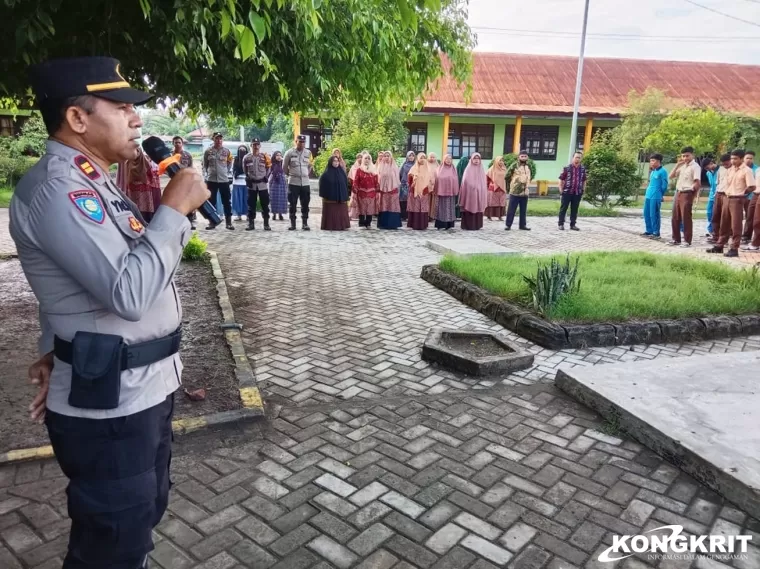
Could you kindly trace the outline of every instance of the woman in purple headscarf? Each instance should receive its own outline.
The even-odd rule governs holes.
[[[287,213],[288,209],[287,197],[286,180],[283,169],[283,154],[280,150],[273,152],[269,180],[270,205],[272,216],[272,221],[277,220],[277,215],[279,215],[279,220],[284,221],[283,214]]]
[[[461,229],[466,230],[478,230],[483,228],[483,215],[487,205],[487,183],[486,174],[481,165],[481,156],[478,152],[472,156],[463,176],[460,190],[459,203],[462,214]]]

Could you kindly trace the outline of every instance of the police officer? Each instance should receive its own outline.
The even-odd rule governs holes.
[[[217,194],[220,192],[226,221],[226,228],[233,231],[230,186],[232,178],[232,169],[234,158],[230,150],[223,146],[223,135],[218,132],[213,134],[213,145],[204,152],[202,166],[208,187],[211,192],[213,205],[217,203]],[[216,225],[210,224],[205,228],[209,230],[215,229]]]
[[[260,199],[265,232],[271,230],[269,223],[270,215],[269,205],[270,199],[267,183],[269,172],[268,157],[259,151],[261,144],[259,138],[254,138],[251,145],[252,151],[244,157],[243,164],[248,190],[248,222],[247,231],[255,230],[255,222],[257,202]]]
[[[191,154],[184,149],[184,139],[180,136],[174,136],[172,140],[174,155],[179,156],[179,162],[184,167],[193,167],[193,159]],[[195,223],[196,219],[196,213],[193,212],[187,216],[191,224],[191,229],[196,229]]]
[[[148,554],[153,548],[151,529],[160,521],[168,502],[174,393],[181,383],[182,364],[178,354],[182,313],[173,278],[191,229],[187,216],[210,196],[201,176],[195,169],[185,168],[172,178],[148,227],[137,208],[110,179],[109,166],[136,158],[141,121],[134,107],[149,100],[149,94],[133,89],[120,73],[118,61],[104,56],[52,60],[30,68],[30,81],[49,135],[44,157],[19,181],[10,204],[10,231],[28,282],[40,304],[40,361],[29,370],[42,389],[32,405],[32,418],[44,419],[58,464],[68,479],[68,512],[72,522],[64,568],[134,569],[147,567]]]
[[[305,148],[305,135],[299,135],[296,140],[296,147],[288,150],[283,159],[283,170],[287,177],[289,210],[291,225],[288,230],[295,230],[297,206],[300,198],[302,218],[302,229],[306,231],[310,230],[308,223],[310,192],[309,172],[311,161],[311,151]]]

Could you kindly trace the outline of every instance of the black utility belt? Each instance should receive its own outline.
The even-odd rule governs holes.
[[[248,181],[252,183],[264,183],[267,181],[266,178],[257,179],[249,178]]]
[[[121,336],[78,331],[71,342],[63,340],[56,336],[54,340],[54,354],[57,359],[72,366],[71,387],[68,402],[73,407],[88,409],[113,409],[118,407],[121,382],[121,372],[128,369],[143,367],[170,357],[179,351],[181,339],[181,326],[169,335],[149,341],[128,345]]]

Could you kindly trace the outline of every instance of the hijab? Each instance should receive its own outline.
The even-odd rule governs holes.
[[[441,163],[439,162],[435,153],[432,152],[428,154],[428,166],[433,177],[434,182],[437,176],[438,170]]]
[[[344,171],[347,171],[347,168],[345,160],[343,159],[341,150],[338,148],[334,148],[331,153],[331,157],[337,155],[339,159],[339,163],[341,167],[342,167]]]
[[[275,177],[284,175],[283,165],[282,161],[277,161],[276,159],[277,155],[282,156],[282,152],[278,150],[273,153],[271,161],[271,176]]]
[[[460,207],[465,211],[472,213],[481,213],[485,211],[487,200],[487,183],[486,176],[481,164],[475,164],[471,161],[476,157],[480,158],[480,153],[474,153],[471,158],[470,162],[465,169],[460,190]]]
[[[345,170],[341,164],[337,166],[333,166],[333,161],[331,157],[324,172],[320,177],[319,182],[319,193],[320,197],[329,201],[342,202],[348,201],[349,197],[347,176]]]
[[[398,170],[394,168],[395,164],[392,162],[391,153],[388,151],[382,153],[377,168],[378,179],[380,191],[386,193],[396,190],[399,186]]]
[[[362,153],[358,154],[357,153],[357,157],[354,163],[348,172],[348,179],[353,181],[355,176],[356,171],[359,169],[363,155]]]
[[[459,179],[460,186],[461,186],[463,175],[466,168],[469,164],[470,157],[467,155],[463,155],[460,159],[457,165],[457,171]]]
[[[408,184],[408,177],[410,169],[415,165],[416,161],[415,155],[413,151],[409,151],[406,156],[406,160],[401,167],[399,177],[402,184]],[[410,155],[414,159],[410,161],[409,159]]]
[[[446,159],[451,158],[451,154],[446,154],[437,171],[435,186],[437,195],[445,197],[448,196],[456,196],[459,192],[459,184],[457,172],[453,164],[446,165]]]
[[[375,166],[372,160],[372,156],[368,152],[363,154],[361,165],[358,168],[366,173],[375,174],[376,172]],[[369,164],[365,164],[365,160],[369,157]]]
[[[503,157],[498,157],[487,171],[487,175],[493,182],[494,186],[505,192],[506,192],[506,167],[504,163]]]
[[[423,153],[418,154],[416,162],[409,172],[409,176],[411,176],[414,186],[414,193],[415,197],[421,196],[426,188],[429,190],[433,184],[434,180],[427,163],[427,156]]]

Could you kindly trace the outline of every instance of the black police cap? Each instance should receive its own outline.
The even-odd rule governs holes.
[[[297,137],[297,141],[301,142],[305,142],[306,140],[306,139],[305,135],[298,135]]]
[[[260,139],[258,138],[253,138],[252,143],[253,144],[260,144]]]
[[[149,93],[132,88],[120,73],[120,62],[114,58],[97,56],[99,57],[82,57],[53,59],[29,67],[29,79],[39,105],[51,99],[58,100],[76,96],[90,95],[117,102],[139,105],[148,102],[152,97]]]

